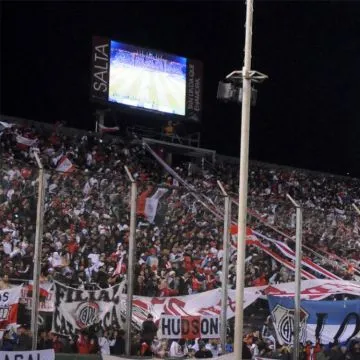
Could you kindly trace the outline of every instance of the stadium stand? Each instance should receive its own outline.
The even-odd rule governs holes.
[[[40,149],[41,158],[46,170],[46,194],[41,277],[50,281],[54,279],[78,288],[91,289],[106,288],[126,278],[129,225],[129,184],[123,168],[126,164],[134,175],[138,184],[135,285],[135,294],[150,296],[188,295],[221,287],[223,221],[222,217],[223,199],[215,181],[220,179],[234,199],[232,214],[236,214],[238,168],[225,160],[199,166],[186,160],[176,163],[170,174],[159,159],[162,154],[154,147],[150,151],[137,139],[126,137],[121,138],[84,132],[73,132],[57,125],[51,128],[30,122],[2,128],[1,133],[0,223],[1,237],[0,249],[1,275],[0,289],[31,279],[36,217],[37,181],[38,170],[30,149],[35,146]],[[249,213],[248,222],[252,235],[260,239],[266,248],[260,248],[249,241],[246,256],[246,287],[293,281],[292,260],[286,259],[282,243],[291,251],[294,247],[295,213],[285,196],[288,192],[304,206],[304,233],[305,255],[312,265],[307,268],[307,278],[332,278],[355,280],[360,273],[360,218],[351,207],[353,203],[360,204],[360,180],[253,162],[250,167],[249,180]],[[111,334],[104,334],[103,346],[117,346],[116,354],[123,353],[123,334],[116,328]],[[165,188],[151,222],[144,208],[145,199]],[[81,338],[66,344],[69,352],[83,350],[89,353],[100,350]],[[235,287],[235,240],[230,259],[229,286]],[[275,349],[261,345],[266,356]],[[51,335],[51,342],[58,341]],[[194,198],[193,192],[201,195]]]

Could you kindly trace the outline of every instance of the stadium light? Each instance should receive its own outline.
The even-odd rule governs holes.
[[[38,182],[38,197],[37,208],[36,225],[35,242],[34,257],[33,280],[32,300],[31,319],[32,345],[32,350],[37,350],[38,332],[38,322],[39,304],[40,282],[41,257],[42,245],[43,224],[45,188],[44,183],[44,171],[43,166],[38,154],[39,150],[37,149],[33,149],[32,152],[34,156],[37,163],[39,169]]]
[[[131,183],[130,212],[130,226],[129,241],[128,258],[127,281],[127,300],[126,323],[126,347],[125,351],[127,356],[131,356],[131,335],[132,315],[133,299],[134,277],[134,260],[136,249],[135,245],[136,227],[136,210],[137,188],[137,184],[127,166],[124,166],[126,172],[129,179]]]
[[[246,229],[247,213],[249,145],[250,116],[252,95],[255,100],[256,91],[252,88],[252,83],[260,83],[269,77],[251,69],[252,37],[253,7],[253,0],[247,0],[246,7],[245,41],[244,58],[244,64],[241,71],[238,70],[234,71],[227,76],[224,83],[231,84],[225,86],[225,95],[220,88],[218,92],[218,99],[223,100],[241,102],[242,106],[241,125],[239,183],[238,233],[237,254],[236,279],[236,291],[235,296],[236,300],[235,317],[234,354],[234,359],[242,359],[244,314],[243,310],[244,296],[245,272]]]
[[[301,205],[294,200],[288,193],[287,198],[289,199],[296,209],[296,248],[295,275],[295,287],[294,310],[294,325],[293,340],[294,344],[293,353],[293,359],[295,360],[299,359],[300,335],[300,321],[301,299],[301,272],[302,250],[302,210]]]
[[[231,203],[230,198],[228,194],[219,180],[218,179],[217,183],[224,197],[225,202],[224,207],[224,224],[223,239],[222,278],[222,288],[221,311],[221,340],[222,352],[225,353],[227,336],[227,315],[228,293],[228,284],[229,262],[229,258],[230,232],[229,230],[231,222]]]

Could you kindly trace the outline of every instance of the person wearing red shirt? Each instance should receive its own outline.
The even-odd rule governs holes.
[[[52,348],[53,348],[55,353],[59,353],[62,352],[63,348],[63,343],[59,340],[58,335],[54,334],[52,334]]]
[[[76,346],[79,354],[89,354],[91,349],[90,341],[89,340],[88,335],[84,334],[80,334],[76,342]]]

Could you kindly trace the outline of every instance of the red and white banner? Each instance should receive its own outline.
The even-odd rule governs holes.
[[[322,267],[316,264],[309,259],[303,257],[302,260],[302,265],[322,275],[326,278],[336,280],[341,280],[341,278],[333,274]],[[279,241],[274,241],[275,246],[281,251],[284,255],[293,260],[296,260],[296,254],[294,250],[293,250],[285,244]]]
[[[317,279],[315,280],[309,280],[301,282],[301,299],[306,300],[322,300],[332,295],[341,294],[345,294],[349,295],[360,296],[360,284],[355,282],[339,280],[323,280]],[[293,282],[291,283],[284,283],[266,287],[264,291],[264,295],[269,295],[285,297],[295,297],[295,283]]]
[[[133,307],[133,318],[134,322],[141,324],[147,317],[150,312],[153,315],[155,320],[159,320],[162,315],[193,316],[219,316],[221,312],[221,289],[215,289],[206,292],[192,295],[171,297],[156,297],[134,296]],[[261,287],[255,287],[245,288],[244,293],[244,308],[245,308],[261,297],[266,286]],[[228,318],[234,317],[235,307],[235,290],[228,290],[227,313]],[[126,295],[121,299],[121,306],[125,312],[126,306]]]
[[[150,312],[157,321],[162,315],[193,316],[209,315],[212,316],[219,316],[221,312],[221,289],[215,289],[206,292],[192,295],[175,297],[158,297],[154,298],[139,296],[134,296],[133,309],[133,319],[137,324],[141,324],[147,317]],[[301,282],[301,298],[305,300],[322,300],[332,295],[339,294],[344,294],[360,296],[360,284],[354,282],[339,280],[324,280],[317,279],[313,280],[305,280]],[[294,297],[295,291],[295,282],[269,286],[251,287],[245,288],[244,299],[244,309],[255,301],[260,297],[266,299],[267,295],[290,297]],[[235,290],[229,290],[228,294],[227,315],[228,319],[234,317],[235,307]],[[121,300],[121,307],[125,312],[126,306],[126,295]]]
[[[37,141],[37,139],[31,139],[26,137],[20,136],[22,135],[17,135],[16,139],[17,143],[17,147],[23,150],[28,150],[28,148],[34,145]]]
[[[22,287],[18,286],[0,291],[0,330],[6,329],[7,326],[11,324],[16,324],[17,321],[18,305]]]
[[[254,230],[254,234],[274,244],[279,251],[288,258],[295,261],[296,259],[296,255],[295,251],[291,249],[288,245],[280,241],[274,240],[259,233],[255,231]],[[330,279],[337,280],[341,280],[341,278],[333,274],[327,270],[320,266],[314,263],[311,259],[303,257],[302,260],[302,266],[306,267],[320,274],[324,277]]]
[[[192,340],[198,338],[220,338],[220,321],[219,316],[184,316],[162,315],[158,325],[160,337],[164,339],[181,339]]]
[[[73,164],[68,158],[67,156],[62,156],[62,157],[59,161],[56,168],[57,171],[65,173],[70,173],[76,170],[75,166]]]
[[[234,224],[232,224],[230,229],[231,237],[231,243],[232,247],[237,248],[238,234],[238,226]],[[246,230],[246,244],[248,245],[252,245],[252,241],[258,241],[258,238],[250,227],[247,227]]]
[[[259,248],[269,255],[275,260],[280,263],[287,268],[295,272],[295,264],[292,262],[284,258],[270,249],[269,247],[263,244],[259,241],[255,242],[251,244]],[[308,280],[312,279],[316,279],[317,277],[303,269],[301,271],[302,277]]]
[[[45,282],[40,284],[40,294],[39,311],[48,312],[54,312],[54,295],[52,290],[53,282]],[[31,310],[32,306],[32,280],[29,285],[22,288],[21,294],[21,298],[25,303],[26,309]]]

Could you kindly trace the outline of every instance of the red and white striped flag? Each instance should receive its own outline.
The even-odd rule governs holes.
[[[27,150],[36,143],[37,139],[32,139],[19,135],[17,135],[16,139],[17,143],[17,147],[22,150]]]
[[[60,159],[56,168],[57,171],[65,173],[70,173],[75,171],[76,169],[72,162],[69,160],[67,156],[62,156],[62,158]]]
[[[234,224],[232,224],[230,229],[231,237],[231,243],[233,247],[237,248],[237,244],[238,226]],[[253,242],[258,240],[257,236],[254,233],[250,227],[247,227],[246,230],[246,244],[248,245],[252,245]]]

